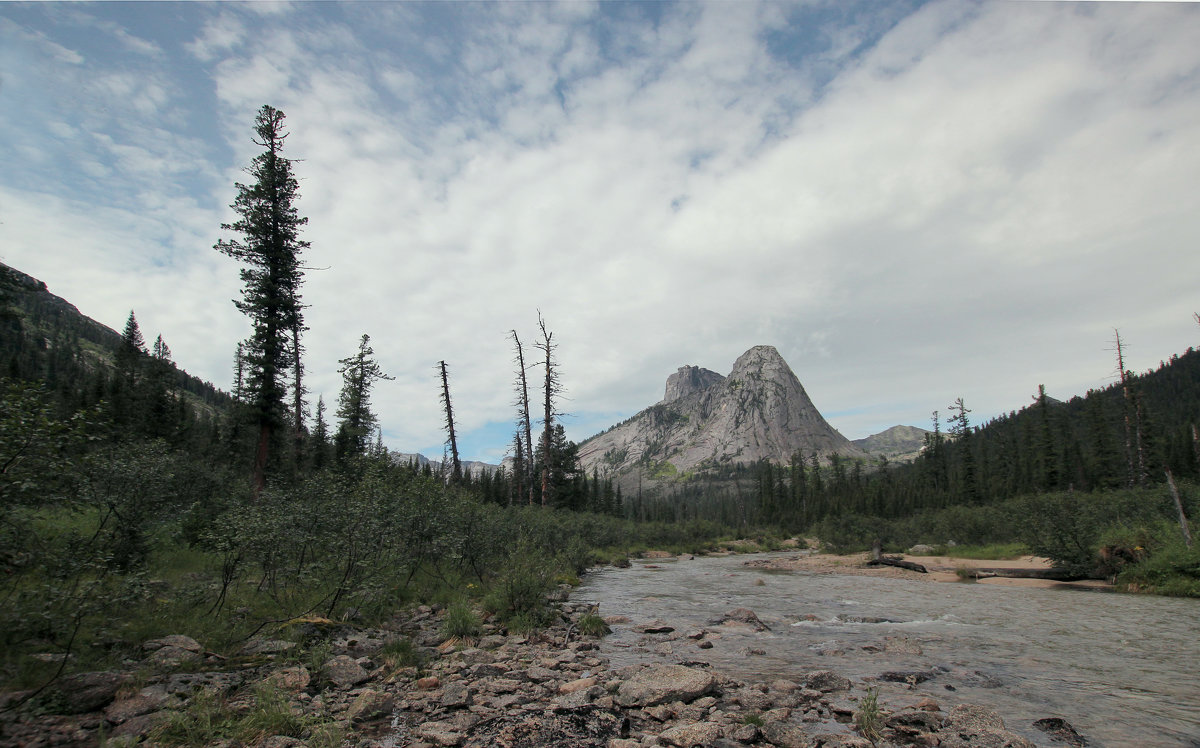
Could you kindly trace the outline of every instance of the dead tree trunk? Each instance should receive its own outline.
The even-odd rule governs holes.
[[[1191,548],[1193,544],[1188,522],[1184,509],[1180,495],[1170,470],[1168,468],[1165,472],[1169,487],[1177,508],[1179,521],[1187,548]]]
[[[520,418],[518,440],[523,436],[524,440],[524,453],[525,459],[523,465],[524,474],[523,479],[525,484],[528,488],[528,502],[531,506],[534,500],[533,461],[532,430],[527,379],[522,346],[516,331],[512,329],[511,334],[516,349],[518,369],[517,394],[517,402]]]
[[[542,494],[541,501],[543,506],[550,505],[552,489],[550,481],[551,465],[551,451],[553,439],[553,419],[555,414],[553,402],[560,389],[559,382],[553,358],[553,351],[557,346],[552,343],[553,333],[547,330],[544,320],[539,313],[539,326],[543,339],[536,346],[544,353],[544,424],[541,481]]]

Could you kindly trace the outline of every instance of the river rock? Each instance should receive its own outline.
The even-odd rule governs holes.
[[[422,739],[437,746],[457,746],[461,744],[464,738],[463,733],[447,720],[422,723],[416,729],[416,734]]]
[[[363,690],[347,710],[346,717],[352,724],[360,724],[390,717],[395,704],[395,697],[391,694],[367,688]]]
[[[296,647],[296,643],[289,641],[255,637],[243,646],[241,650],[241,654],[252,655],[274,655],[287,651]]]
[[[669,624],[660,620],[656,620],[651,622],[634,626],[633,629],[635,632],[647,634],[666,634],[674,632],[675,628]]]
[[[65,677],[58,681],[57,688],[63,699],[63,714],[79,714],[95,711],[109,705],[114,699],[117,692],[127,679],[125,674],[114,672],[86,672]]]
[[[132,696],[111,702],[104,710],[105,719],[114,724],[121,724],[133,718],[154,712],[164,707],[168,701],[168,697],[164,688],[159,687],[155,688],[147,688]]]
[[[305,666],[300,665],[286,668],[273,672],[267,679],[267,683],[283,690],[295,692],[304,690],[309,686],[311,679],[311,674]]]
[[[369,673],[352,658],[346,655],[339,655],[329,659],[322,667],[322,673],[326,679],[341,689],[348,689],[365,681],[370,677]]]
[[[710,672],[678,665],[664,665],[647,668],[620,684],[616,697],[617,703],[623,706],[651,706],[674,701],[689,702],[707,693],[716,686],[716,679]]]
[[[948,712],[943,722],[942,730],[939,734],[940,744],[944,748],[1035,748],[1034,744],[1019,735],[1007,731],[1002,718],[994,711],[977,705],[963,704],[954,707]]]
[[[743,623],[751,626],[756,631],[760,632],[770,630],[768,626],[761,621],[755,612],[747,608],[737,608],[725,614],[719,623]]]
[[[810,748],[813,744],[807,734],[797,726],[782,722],[771,721],[764,724],[761,730],[762,736],[771,744],[780,748]]]
[[[880,674],[879,679],[884,681],[914,685],[934,678],[939,674],[935,671],[931,670],[929,671],[887,671]]]
[[[664,731],[658,736],[660,741],[665,741],[670,745],[680,748],[691,748],[695,746],[707,746],[711,745],[722,736],[722,729],[720,725],[710,722],[699,722],[692,724],[686,724],[675,726]]]
[[[823,692],[845,691],[851,689],[851,682],[846,678],[832,671],[824,670],[807,673],[803,683],[806,688]]]
[[[444,686],[439,704],[446,708],[459,708],[469,706],[471,702],[471,695],[469,686],[465,683],[456,681],[448,683]]]
[[[1034,721],[1033,726],[1046,733],[1057,742],[1062,742],[1070,746],[1077,747],[1087,746],[1088,742],[1066,720],[1059,718],[1045,718]]]
[[[199,654],[203,653],[203,648],[197,641],[190,637],[176,634],[144,642],[142,646],[143,650],[149,652],[155,651],[167,647],[172,647],[192,652]]]

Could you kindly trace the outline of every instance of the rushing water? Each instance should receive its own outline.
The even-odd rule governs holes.
[[[1054,744],[1031,724],[1044,716],[1067,719],[1093,746],[1200,746],[1200,601],[1070,590],[954,583],[810,572],[771,572],[745,566],[747,555],[635,563],[631,569],[606,568],[590,573],[572,599],[599,603],[601,616],[626,615],[632,623],[616,626],[601,648],[614,667],[642,661],[707,662],[720,672],[748,681],[768,681],[826,668],[861,682],[889,671],[917,671],[934,676],[914,687],[881,682],[881,701],[906,704],[927,694],[947,708],[955,703],[980,703],[998,711],[1012,730],[1043,746]],[[714,647],[700,650],[697,641],[636,634],[632,627],[660,618],[680,631],[707,628]],[[752,609],[771,630],[757,633],[744,626],[714,625],[726,612],[741,607]]]

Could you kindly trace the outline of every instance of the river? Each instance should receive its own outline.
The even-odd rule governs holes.
[[[825,668],[859,681],[870,681],[889,671],[913,671],[932,677],[913,686],[880,681],[881,703],[911,703],[927,695],[947,709],[957,703],[976,703],[992,707],[1004,717],[1008,728],[1043,746],[1056,745],[1031,723],[1046,716],[1065,719],[1094,746],[1200,746],[1200,601],[1088,591],[951,583],[802,571],[768,571],[744,566],[749,558],[795,555],[784,553],[635,562],[629,570],[607,567],[589,572],[571,599],[597,603],[601,616],[626,615],[631,623],[616,625],[600,646],[614,667],[640,662],[708,662],[718,671],[746,681],[767,681]],[[665,621],[680,631],[707,629],[714,647],[702,650],[695,640],[638,634],[632,627],[655,620]],[[734,608],[751,608],[771,630],[756,633],[747,626],[717,626],[720,618]]]

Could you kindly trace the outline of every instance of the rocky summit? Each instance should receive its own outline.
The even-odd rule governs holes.
[[[580,444],[580,462],[589,473],[595,468],[603,475],[621,475],[640,471],[646,478],[667,477],[693,470],[763,460],[786,463],[795,454],[827,456],[834,453],[849,457],[863,457],[864,453],[826,422],[785,360],[773,346],[757,345],[739,357],[727,377],[697,366],[684,366],[667,379],[664,399],[625,422]]]

